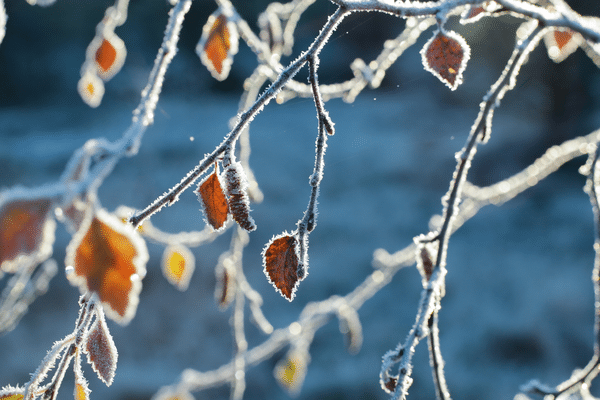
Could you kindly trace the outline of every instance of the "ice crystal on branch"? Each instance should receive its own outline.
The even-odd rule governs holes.
[[[81,368],[81,353],[79,349],[77,349],[76,352],[74,364],[74,374],[75,378],[74,393],[74,400],[89,400],[91,391],[87,381],[84,377]]]

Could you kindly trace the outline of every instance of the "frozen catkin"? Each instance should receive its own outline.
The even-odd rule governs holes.
[[[247,231],[253,231],[256,229],[256,225],[250,214],[250,210],[249,199],[246,190],[248,184],[242,167],[239,162],[234,162],[227,166],[223,172],[226,189],[227,199],[230,212],[233,218],[239,225],[241,227]]]

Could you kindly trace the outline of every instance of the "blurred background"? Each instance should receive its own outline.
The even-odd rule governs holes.
[[[478,111],[479,101],[501,72],[512,51],[518,18],[505,17],[462,26],[453,20],[449,23],[472,47],[463,85],[452,92],[422,67],[419,51],[431,34],[430,30],[392,66],[378,91],[366,89],[352,105],[335,99],[326,104],[338,132],[329,142],[316,231],[311,234],[310,270],[293,303],[288,303],[266,282],[259,257],[263,246],[274,235],[293,228],[307,206],[310,191],[306,181],[313,168],[316,125],[313,99],[296,99],[282,105],[271,104],[251,123],[252,165],[266,200],[252,208],[258,226],[245,253],[244,266],[250,284],[265,298],[265,314],[276,329],[291,323],[308,302],[348,293],[371,272],[372,251],[381,247],[393,253],[411,243],[414,236],[428,231],[429,217],[442,211],[440,202],[455,167],[454,153],[462,147]],[[552,385],[567,379],[573,369],[583,367],[592,355],[594,310],[591,280],[593,232],[591,208],[582,188],[586,179],[576,171],[585,160],[579,158],[505,206],[484,209],[450,239],[447,288],[440,315],[441,340],[450,391],[456,399],[508,399],[518,392],[519,385],[535,378]],[[107,83],[103,103],[93,110],[82,102],[76,90],[87,47],[111,0],[59,0],[52,7],[33,7],[20,0],[6,0],[6,37],[0,45],[0,189],[20,184],[31,187],[58,180],[71,154],[91,138],[104,137],[115,141],[129,125],[162,39],[170,5],[165,1],[131,0],[127,22],[115,30],[125,43],[128,55],[123,70]],[[217,8],[211,1],[195,1],[184,23],[179,51],[168,71],[153,126],[148,129],[137,157],[123,160],[98,191],[102,205],[111,211],[122,204],[141,209],[181,179],[228,131],[228,122],[236,113],[242,84],[256,66],[255,55],[241,42],[228,80],[216,82],[193,52],[208,16]],[[125,328],[108,321],[120,355],[114,386],[106,388],[86,365],[85,371],[94,399],[149,399],[161,386],[173,383],[185,367],[209,371],[229,361],[233,353],[228,311],[220,312],[213,299],[215,266],[219,255],[229,247],[229,232],[210,245],[193,250],[198,264],[189,289],[181,294],[160,275],[161,246],[149,243],[150,261],[136,318]],[[497,111],[490,143],[480,148],[469,177],[474,184],[489,185],[522,170],[549,147],[600,127],[600,73],[581,49],[558,65],[549,60],[541,43]],[[354,356],[347,354],[335,320],[318,331],[310,351],[312,358],[300,399],[386,399],[377,381],[383,354],[404,339],[413,323],[422,283],[415,268],[401,270],[392,282],[359,310],[365,337],[362,351]],[[54,342],[73,330],[79,293],[59,273],[14,331],[0,337],[0,385],[24,384]],[[385,40],[399,35],[405,22],[389,16],[370,13],[352,15],[341,25],[323,52],[319,75],[321,83],[337,83],[352,76],[349,64],[358,56],[367,62],[376,57]],[[153,217],[154,224],[168,231],[200,229],[204,223],[194,194],[186,192],[178,203]],[[284,352],[248,371],[246,399],[285,399],[290,397],[276,383],[271,371]],[[318,0],[301,16],[293,54],[284,64],[305,50],[336,6],[325,0]],[[422,342],[417,351],[411,399],[434,398],[426,345]],[[256,32],[257,16],[268,4],[266,0],[232,2]],[[61,270],[70,234],[60,225],[53,253]],[[581,0],[568,3],[584,15],[600,16],[600,3]],[[197,399],[228,398],[229,388],[223,387],[195,394]],[[250,348],[266,339],[247,321]],[[72,373],[68,373],[58,399],[72,398]]]

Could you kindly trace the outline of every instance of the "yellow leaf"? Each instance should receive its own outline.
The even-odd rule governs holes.
[[[298,395],[306,375],[309,358],[307,351],[291,350],[284,359],[280,360],[275,367],[274,374],[279,384],[292,395]]]
[[[186,290],[188,286],[195,267],[195,260],[193,254],[187,247],[180,245],[169,245],[164,251],[161,265],[162,267],[163,274],[168,281],[180,290],[182,291]]]

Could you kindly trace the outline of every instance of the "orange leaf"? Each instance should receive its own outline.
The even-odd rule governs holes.
[[[267,246],[263,253],[263,257],[264,271],[269,280],[282,295],[290,301],[292,301],[295,295],[295,291],[300,281],[298,274],[299,259],[298,255],[297,246],[298,242],[296,236],[285,233],[277,237],[273,238]]]
[[[95,215],[89,215],[83,223],[67,248],[67,254],[65,265],[73,267],[73,272],[69,278],[73,284],[77,285],[82,293],[92,292],[97,294],[108,316],[112,319],[122,324],[127,324],[135,314],[141,289],[141,280],[145,274],[145,265],[148,259],[148,254],[145,243],[132,227],[122,223],[120,219],[107,213],[103,210],[97,210]]]
[[[196,48],[196,52],[200,57],[202,62],[209,70],[214,78],[218,80],[222,80],[226,79],[229,73],[233,56],[238,52],[238,33],[235,24],[230,21],[221,8],[211,15],[203,28],[202,36]]]
[[[443,32],[437,31],[429,41],[425,45],[421,51],[422,59],[425,69],[433,74],[448,86],[451,90],[455,90],[462,81],[462,75],[470,55],[470,48],[462,37],[453,31]]]
[[[4,202],[0,201],[0,267],[3,272],[14,273],[23,263],[38,263],[43,261],[52,254],[52,245],[54,240],[55,222],[50,216],[52,201],[48,198],[27,199],[18,195],[9,200],[10,194],[7,194]]]
[[[227,200],[221,186],[218,176],[217,170],[207,177],[199,184],[196,192],[201,203],[208,223],[216,230],[223,228],[228,216],[229,210]]]
[[[77,400],[89,400],[89,395],[88,393],[89,389],[81,384],[76,382],[74,390],[74,399]]]
[[[126,48],[124,43],[118,36],[112,33],[108,36],[97,36],[89,46],[87,55],[93,62],[96,68],[96,72],[100,78],[106,81],[112,78],[123,66],[126,56]]]
[[[180,245],[169,245],[164,251],[161,265],[162,267],[163,274],[168,281],[182,291],[186,290],[188,286],[195,267],[195,260],[193,254],[187,247]]]
[[[554,37],[559,50],[562,50],[568,43],[572,38],[573,36],[573,32],[571,31],[560,31],[556,30],[555,32],[554,30]]]
[[[92,326],[86,339],[84,351],[87,355],[88,362],[101,380],[108,386],[112,384],[115,374],[118,356],[117,350],[104,318],[104,314],[101,310],[96,313],[96,320]]]
[[[117,57],[117,52],[114,46],[110,42],[105,39],[104,38],[95,53],[95,60],[98,67],[104,72],[109,70],[113,65]]]
[[[548,55],[554,62],[559,63],[565,59],[575,51],[577,50],[583,39],[582,39],[581,35],[569,29],[555,29],[545,34],[544,41],[547,49]]]
[[[472,23],[478,21],[485,16],[497,16],[503,14],[502,6],[494,1],[487,1],[479,5],[474,5],[468,6],[466,10],[461,14],[460,23],[465,24]]]
[[[24,394],[22,389],[17,389],[9,387],[10,388],[3,388],[0,392],[0,400],[21,400],[24,398]]]

